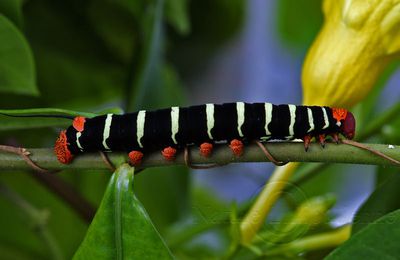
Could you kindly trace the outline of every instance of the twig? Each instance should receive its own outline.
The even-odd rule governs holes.
[[[58,176],[53,174],[45,173],[38,173],[33,171],[29,171],[30,175],[50,190],[69,205],[86,223],[91,223],[96,211],[95,207],[90,203],[72,186],[64,181]]]
[[[0,151],[3,151],[7,153],[11,153],[20,156],[27,164],[31,168],[30,172],[32,177],[33,177],[65,201],[87,222],[90,223],[94,216],[95,210],[93,206],[84,198],[71,186],[58,177],[52,174],[57,171],[49,171],[39,166],[34,162],[30,158],[31,153],[27,149],[23,148],[3,145],[0,145]]]
[[[395,164],[382,158],[361,149],[347,145],[339,145],[328,143],[323,150],[319,144],[312,144],[308,152],[305,152],[303,143],[291,142],[273,142],[268,144],[269,152],[273,154],[276,160],[288,162],[316,162],[337,163],[364,164],[388,166],[396,166]],[[222,165],[230,163],[257,162],[268,162],[265,155],[256,144],[252,144],[245,146],[244,154],[240,157],[235,157],[228,146],[222,144],[215,146],[212,156],[206,158],[195,152],[198,148],[193,146],[188,148],[191,152],[190,160],[192,164],[198,165],[203,164],[207,165],[212,164],[217,164]],[[93,170],[108,169],[101,156],[97,153],[85,154],[77,156],[71,164],[67,165],[59,163],[53,153],[53,149],[29,149],[32,162],[41,167],[51,170],[76,169],[88,169]],[[142,164],[138,169],[153,167],[177,165],[185,165],[185,163],[183,151],[178,152],[176,160],[172,162],[165,160],[159,151],[151,153],[145,154]],[[20,155],[0,151],[0,169],[15,170],[26,170],[31,168]],[[400,148],[381,144],[364,144],[369,147],[386,155],[398,160],[400,159]],[[124,153],[110,153],[108,155],[111,162],[115,162],[120,161],[121,155],[124,156]]]
[[[400,166],[400,161],[397,160],[391,157],[386,155],[379,151],[373,149],[361,143],[346,139],[341,141],[343,143],[366,150],[378,156],[383,158],[383,159],[387,160],[392,163],[397,165]]]
[[[60,247],[58,243],[48,228],[47,223],[48,216],[48,212],[36,208],[18,194],[11,189],[4,185],[0,183],[0,194],[9,201],[20,210],[23,212],[23,216],[26,216],[30,224],[34,223],[32,227],[35,232],[43,242],[45,246],[50,252],[53,259],[63,259],[62,253]]]
[[[32,161],[29,156],[30,154],[31,153],[24,148],[9,146],[4,145],[0,145],[0,151],[3,151],[16,154],[22,157],[29,166],[36,171],[42,173],[50,173],[49,171],[39,166]]]

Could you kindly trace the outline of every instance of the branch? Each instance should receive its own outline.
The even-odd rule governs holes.
[[[17,193],[5,185],[0,183],[0,195],[5,198],[11,203],[19,209],[26,220],[27,224],[31,225],[32,229],[38,236],[41,240],[46,248],[51,252],[52,259],[63,259],[62,253],[59,244],[49,229],[48,224],[49,212],[46,210],[39,209],[31,204]]]
[[[96,210],[94,206],[82,196],[82,194],[75,189],[72,185],[64,181],[60,176],[48,173],[40,173],[32,171],[29,171],[30,175],[38,181],[52,192],[58,196],[68,204],[82,219],[88,223],[91,223],[96,212]]]
[[[276,160],[287,162],[315,162],[336,163],[365,164],[387,166],[395,166],[391,162],[369,152],[355,147],[344,144],[337,145],[329,142],[324,149],[320,145],[315,143],[311,145],[309,151],[305,153],[303,143],[299,142],[270,142],[264,144]],[[64,165],[58,162],[53,152],[53,149],[33,149],[26,149],[31,153],[30,157],[35,163],[41,167],[50,170],[77,169],[104,170],[109,168],[104,162],[99,153],[83,154],[76,157],[72,164],[68,165]],[[229,163],[252,162],[268,162],[268,159],[257,145],[252,144],[245,147],[245,152],[241,157],[235,158],[227,145],[216,145],[213,155],[209,158],[205,158],[200,155],[197,147],[190,147],[190,159],[192,164],[215,164],[224,165]],[[165,161],[160,152],[156,152],[149,154],[145,154],[142,164],[139,168],[145,168],[161,166],[184,165],[183,151],[181,151],[174,162]],[[26,170],[31,168],[19,155],[0,151],[0,170]],[[366,144],[366,145],[395,159],[400,160],[400,147],[391,148],[387,145],[379,144]],[[109,153],[107,154],[112,162],[121,162],[121,159],[126,159],[126,154],[122,153]]]

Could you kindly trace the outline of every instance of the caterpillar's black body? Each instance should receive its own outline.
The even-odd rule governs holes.
[[[205,142],[213,143],[223,141],[230,141],[236,139],[243,141],[279,139],[283,140],[343,132],[342,122],[334,114],[334,109],[328,107],[312,106],[278,105],[273,105],[269,103],[250,103],[236,102],[237,103],[211,104],[179,108],[175,107],[151,111],[142,111],[121,115],[110,114],[84,119],[84,125],[81,130],[74,126],[69,127],[65,132],[67,148],[72,155],[93,151],[137,151],[146,152],[167,147],[180,148],[191,144],[199,145]]]

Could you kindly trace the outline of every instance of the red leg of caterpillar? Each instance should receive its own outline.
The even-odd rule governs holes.
[[[333,141],[337,143],[335,144],[339,144],[339,135],[336,133],[332,133],[334,134],[331,134]]]
[[[177,150],[174,148],[170,146],[165,148],[164,148],[162,152],[161,152],[164,157],[167,161],[173,161],[175,158]]]
[[[305,151],[307,152],[309,148],[309,146],[311,142],[312,137],[309,135],[307,135],[303,137]]]
[[[230,143],[229,147],[230,147],[234,155],[238,157],[242,155],[243,153],[243,142],[237,139],[233,139]]]
[[[143,153],[139,151],[132,151],[128,154],[130,161],[130,162],[133,166],[137,166],[141,164],[141,161],[143,157]]]
[[[213,145],[210,143],[205,142],[200,145],[200,154],[205,157],[209,157],[211,154],[213,149]]]
[[[318,134],[319,143],[321,144],[322,148],[325,148],[325,135],[323,134],[319,135]]]

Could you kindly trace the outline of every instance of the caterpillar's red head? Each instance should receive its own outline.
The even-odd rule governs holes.
[[[355,134],[355,130],[356,124],[353,114],[345,109],[337,108],[332,108],[333,116],[337,121],[336,125],[341,128],[340,129],[340,133],[344,135],[347,139],[353,139]]]
[[[57,158],[61,163],[66,164],[70,163],[73,159],[73,156],[68,147],[68,143],[66,134],[66,130],[64,130],[60,132],[60,134],[55,143],[54,151],[57,157]]]
[[[350,112],[348,112],[343,124],[342,123],[341,131],[344,136],[348,139],[353,139],[355,135],[355,130],[356,124],[355,119],[352,113]]]

